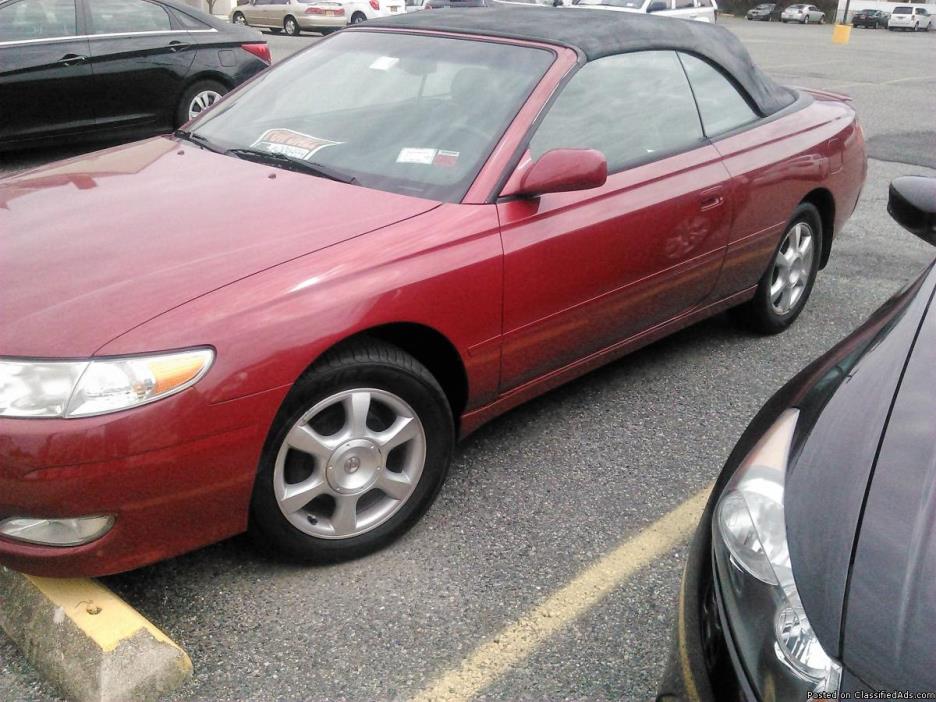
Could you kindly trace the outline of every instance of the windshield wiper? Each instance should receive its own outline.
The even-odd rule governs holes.
[[[216,153],[223,153],[223,150],[206,137],[188,130],[176,129],[173,134],[177,137],[189,141],[198,145],[205,149],[209,150]]]
[[[294,170],[316,176],[348,184],[357,184],[356,178],[342,172],[320,164],[306,161],[283,154],[248,148],[234,148],[224,152],[240,158],[282,167],[288,170]]]

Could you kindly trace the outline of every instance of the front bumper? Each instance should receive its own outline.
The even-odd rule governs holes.
[[[81,546],[63,547],[30,544],[0,536],[0,564],[28,573],[56,577],[99,576],[129,570],[203,546],[245,530],[252,485],[266,434],[287,389],[275,390],[214,405],[206,403],[194,387],[180,394],[149,405],[108,415],[78,419],[0,419],[0,517],[63,518],[102,515],[114,516],[114,526],[103,537]]]

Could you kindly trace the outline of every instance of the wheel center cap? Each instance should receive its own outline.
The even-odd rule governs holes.
[[[354,494],[370,489],[382,469],[383,459],[379,450],[374,443],[366,439],[355,439],[344,443],[337,448],[329,459],[326,466],[326,479],[330,486],[340,494]]]

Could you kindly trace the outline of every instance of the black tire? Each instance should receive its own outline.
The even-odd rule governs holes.
[[[367,19],[365,14],[361,12],[355,12],[350,19],[350,24],[358,24],[365,21]]]
[[[184,92],[177,108],[175,126],[177,127],[189,121],[190,117],[190,108],[195,97],[204,92],[213,92],[221,96],[225,95],[229,90],[225,85],[213,80],[199,80],[194,83]]]
[[[819,211],[813,204],[803,202],[796,208],[760,280],[754,297],[746,303],[733,309],[732,313],[736,320],[754,331],[763,334],[776,334],[785,330],[797,319],[807,303],[817,276],[821,255],[824,232]],[[814,234],[812,260],[806,285],[799,299],[787,313],[780,315],[774,308],[770,299],[770,293],[777,256],[794,226],[802,222],[808,224]]]
[[[293,16],[289,15],[284,18],[283,27],[284,33],[290,36],[299,36],[301,32],[301,28],[297,20]]]
[[[233,14],[232,20],[234,24],[239,24],[244,26],[248,26],[246,20],[245,16],[241,12],[237,12]]]
[[[272,550],[290,559],[305,562],[331,562],[361,557],[390,543],[407,531],[424,513],[435,499],[448,471],[454,443],[454,424],[450,407],[443,391],[429,371],[414,358],[395,346],[377,340],[352,345],[326,355],[298,380],[284,401],[268,437],[260,462],[251,503],[249,531],[255,542],[264,550]],[[334,394],[354,388],[372,388],[394,394],[408,404],[422,423],[426,439],[425,461],[415,489],[391,517],[364,533],[340,539],[318,537],[301,531],[288,521],[281,510],[274,491],[274,472],[276,458],[288,432],[315,405]]]

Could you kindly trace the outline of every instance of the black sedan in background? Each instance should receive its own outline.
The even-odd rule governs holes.
[[[680,591],[675,642],[658,699],[803,701],[809,699],[863,698],[858,691],[936,692],[936,433],[936,269],[932,265],[846,339],[799,374],[764,406],[740,439],[716,484],[693,542]],[[898,222],[928,242],[936,244],[936,178],[908,177],[893,181],[888,209]]]
[[[269,48],[259,32],[219,21],[174,0],[0,0],[0,150],[28,147],[66,137],[70,141],[87,138],[135,138],[173,129],[270,64]]]
[[[882,10],[860,10],[853,15],[852,22],[852,27],[862,27],[875,29],[879,27],[887,27],[888,20],[890,15]]]

